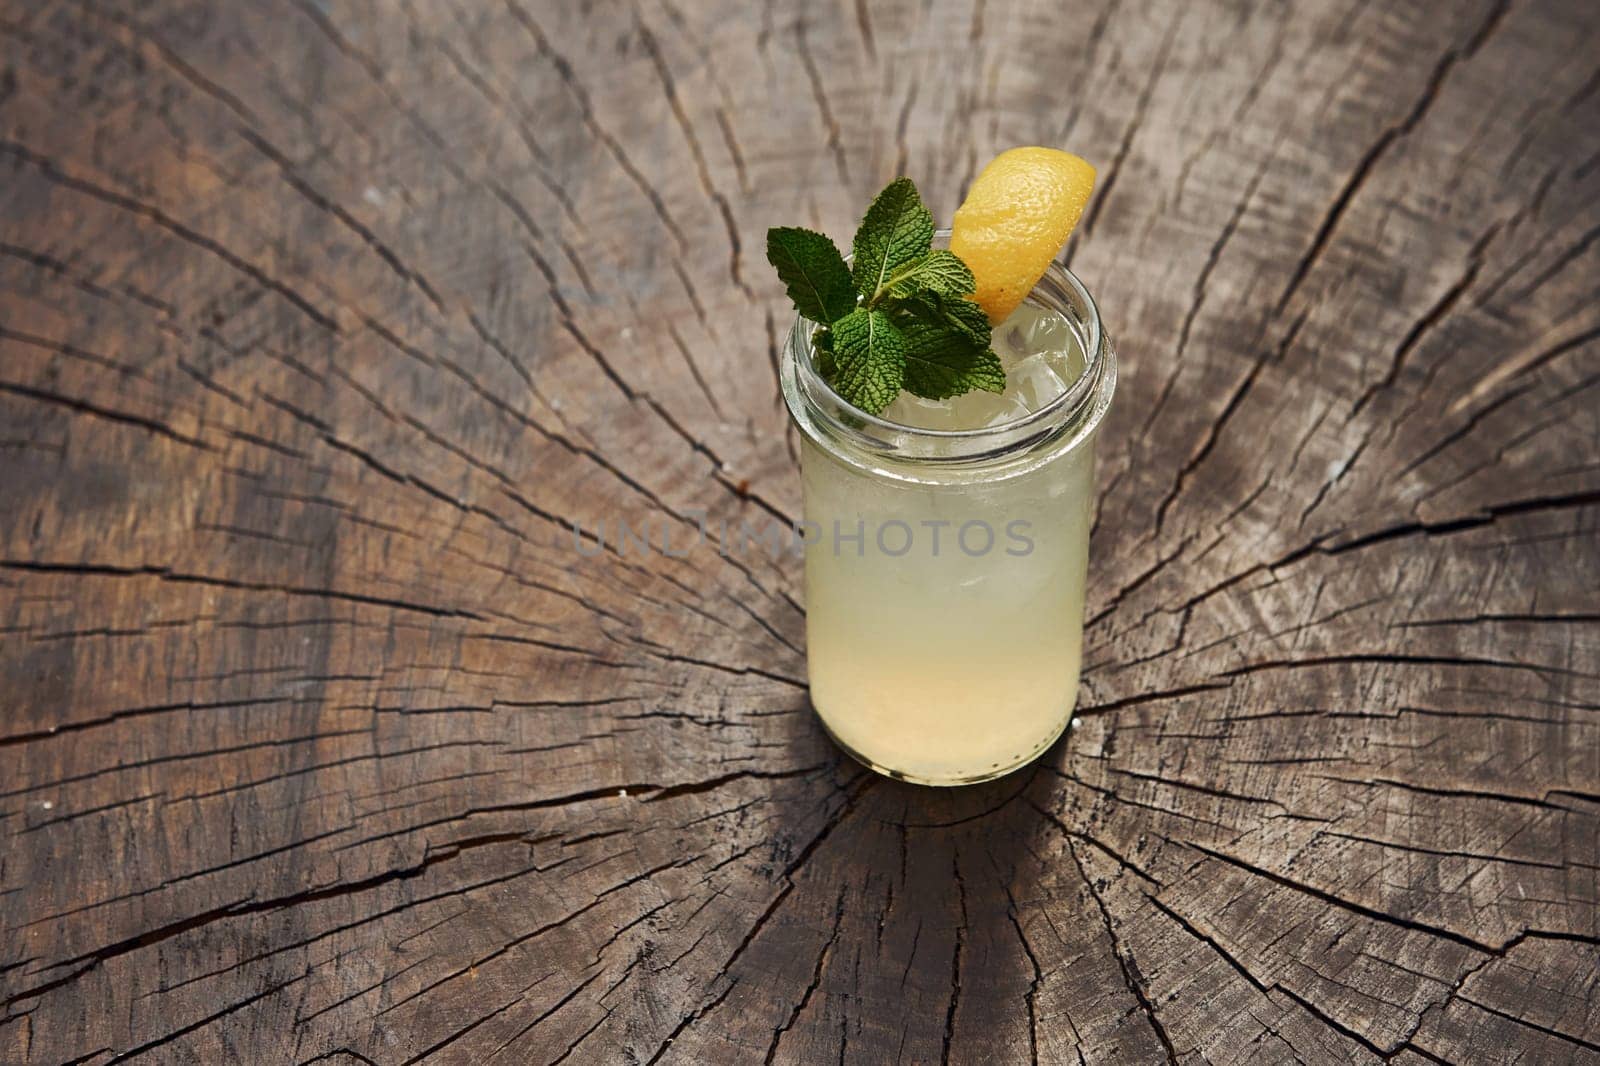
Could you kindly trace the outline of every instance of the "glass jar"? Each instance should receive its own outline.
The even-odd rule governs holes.
[[[867,415],[835,394],[814,369],[810,337],[816,325],[798,319],[785,344],[781,368],[782,391],[801,440],[808,658],[811,701],[825,728],[844,750],[879,773],[923,784],[956,785],[996,778],[1034,759],[1054,742],[1069,723],[1078,693],[1089,533],[1094,506],[1094,452],[1097,433],[1115,391],[1116,361],[1091,295],[1067,269],[1052,263],[1028,301],[1065,316],[1078,344],[1077,374],[1060,396],[1024,417],[992,427],[959,431],[920,430]]]

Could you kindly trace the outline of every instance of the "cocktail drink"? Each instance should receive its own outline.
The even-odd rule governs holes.
[[[1018,310],[994,330],[993,347],[1006,369],[1005,393],[973,392],[939,402],[902,394],[877,417],[864,415],[835,397],[813,368],[809,325],[798,322],[783,355],[783,391],[799,431],[806,526],[805,588],[809,674],[813,705],[830,733],[851,754],[879,771],[926,784],[960,784],[998,776],[1034,758],[1057,738],[1072,716],[1080,670],[1089,531],[1094,504],[1094,445],[1116,383],[1115,359],[1090,295],[1067,270],[1053,266]]]
[[[847,260],[825,235],[793,227],[769,229],[767,253],[800,314],[783,350],[782,391],[801,440],[808,656],[811,701],[829,733],[847,752],[877,771],[924,784],[953,785],[995,778],[1031,760],[1053,743],[1070,722],[1079,682],[1096,437],[1115,390],[1116,362],[1093,300],[1077,278],[1053,260],[1081,213],[1094,182],[1093,167],[1063,151],[1028,147],[1004,152],[977,177],[949,231],[938,232],[913,183],[902,177],[885,188],[868,208]]]

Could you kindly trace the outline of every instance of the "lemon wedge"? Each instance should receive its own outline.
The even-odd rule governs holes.
[[[1016,147],[997,155],[977,177],[953,219],[950,248],[972,271],[977,284],[972,299],[981,306],[994,326],[1005,320],[1033,289],[1080,219],[1095,183],[1096,169],[1078,156],[1054,148]]]

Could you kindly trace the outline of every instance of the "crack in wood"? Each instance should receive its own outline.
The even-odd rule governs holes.
[[[1107,947],[1117,962],[1126,987],[1164,1050],[1168,1063],[1176,1066],[1179,1060],[1177,1051],[1144,987],[1144,981],[1130,955],[1126,954],[1112,918],[1099,889],[1094,884],[1077,853],[1075,843],[1069,839],[1067,849],[1087,891],[1095,903],[1107,940]]]

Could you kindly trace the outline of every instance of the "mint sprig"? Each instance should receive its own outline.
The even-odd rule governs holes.
[[[900,177],[875,197],[853,239],[853,265],[847,266],[836,246],[824,235],[803,228],[779,227],[767,231],[767,255],[800,315],[820,326],[813,334],[814,367],[841,397],[869,414],[879,414],[903,388],[924,399],[945,399],[976,389],[1003,393],[1006,374],[990,346],[991,330],[984,310],[967,298],[976,288],[971,270],[952,251],[931,249],[934,223],[911,179]]]

